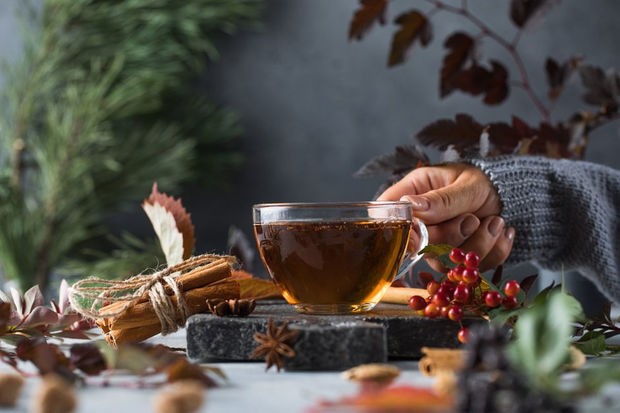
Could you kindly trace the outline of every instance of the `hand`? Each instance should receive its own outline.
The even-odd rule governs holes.
[[[500,217],[501,205],[497,192],[488,178],[479,168],[465,164],[450,164],[446,165],[418,168],[414,170],[379,196],[378,200],[405,200],[411,202],[415,215],[425,223],[429,230],[430,244],[445,243],[470,251],[475,251],[481,258],[480,269],[483,271],[501,264],[505,261],[511,251],[515,233],[514,228],[505,228],[504,220]]]

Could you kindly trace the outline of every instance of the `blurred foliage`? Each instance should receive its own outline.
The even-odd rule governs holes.
[[[17,9],[24,22],[24,53],[21,60],[4,68],[5,83],[0,110],[0,270],[6,278],[18,280],[23,287],[37,283],[43,288],[47,287],[51,272],[61,267],[67,258],[78,256],[82,245],[109,231],[104,220],[121,207],[132,204],[146,195],[155,180],[163,188],[174,188],[190,179],[205,178],[204,184],[220,183],[241,160],[230,141],[241,132],[236,115],[231,110],[217,107],[196,90],[198,76],[207,62],[218,57],[215,39],[232,34],[244,27],[257,27],[262,3],[256,0],[44,0],[41,6],[33,7],[25,3]]]

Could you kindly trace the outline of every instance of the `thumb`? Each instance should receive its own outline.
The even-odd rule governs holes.
[[[461,184],[453,183],[439,189],[428,191],[421,195],[405,195],[400,200],[410,202],[416,217],[420,218],[426,224],[431,225],[443,222],[454,218],[463,214],[476,212],[480,206],[482,200],[476,199],[475,191],[469,190]]]

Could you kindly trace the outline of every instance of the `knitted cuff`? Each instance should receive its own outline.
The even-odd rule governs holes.
[[[498,157],[485,159],[472,159],[468,162],[481,169],[488,177],[498,192],[502,206],[501,216],[505,219],[506,225],[514,227],[516,231],[513,249],[509,258],[508,262],[513,264],[535,260],[542,262],[552,262],[560,253],[566,241],[565,236],[565,221],[562,206],[567,200],[557,194],[556,188],[553,188],[553,170],[548,159],[535,157]]]

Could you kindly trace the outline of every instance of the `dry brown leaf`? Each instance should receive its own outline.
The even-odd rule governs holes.
[[[255,299],[255,300],[271,298],[282,298],[281,292],[278,288],[272,281],[256,278],[242,278],[237,280],[240,286],[240,298],[247,299]]]

